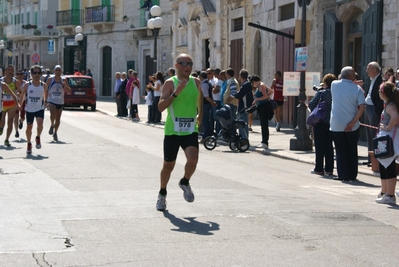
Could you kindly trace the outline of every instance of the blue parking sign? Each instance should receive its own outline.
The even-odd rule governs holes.
[[[55,41],[54,39],[50,39],[49,41],[48,39],[48,53],[51,54],[55,54]]]

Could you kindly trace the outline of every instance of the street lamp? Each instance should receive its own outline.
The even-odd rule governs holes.
[[[162,28],[163,24],[163,20],[160,16],[162,12],[162,10],[159,6],[155,5],[150,9],[150,13],[153,18],[149,19],[147,23],[147,27],[151,30],[152,30],[154,37],[154,70],[156,73],[157,69],[157,39],[160,28]]]
[[[83,30],[81,26],[76,26],[75,29],[76,34],[75,37],[75,42],[79,43],[78,44],[78,56],[77,60],[79,64],[79,71],[83,70],[82,69],[81,63],[82,59],[82,50],[81,45],[84,38],[83,33],[82,35]]]
[[[308,130],[306,126],[306,107],[305,100],[306,102],[305,85],[305,81],[306,77],[305,75],[305,71],[301,71],[300,76],[299,104],[297,107],[297,126],[295,130],[295,138],[290,139],[290,150],[305,151],[312,150],[312,145],[313,143],[309,136]],[[301,34],[301,47],[306,47],[306,5],[310,4],[311,0],[298,0],[298,4],[302,9]]]
[[[0,47],[1,53],[0,55],[1,59],[0,63],[1,61],[1,68],[5,65],[3,64],[4,56],[4,48],[5,50],[4,40],[0,40]]]

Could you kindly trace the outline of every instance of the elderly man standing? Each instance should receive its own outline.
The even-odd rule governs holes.
[[[121,77],[121,73],[120,72],[116,72],[115,75],[115,81],[114,92],[114,96],[116,101],[117,107],[117,114],[116,116],[118,117],[122,116],[122,109],[120,96],[119,92],[119,88],[122,83]]]
[[[365,111],[365,99],[363,91],[360,87],[353,82],[356,76],[354,69],[350,65],[341,69],[341,80],[332,82],[331,87],[332,103],[330,125],[330,130],[332,133],[335,146],[338,176],[332,179],[336,180],[347,181],[356,180],[358,172],[358,155],[357,144],[359,136],[359,119]]]
[[[366,120],[366,124],[376,127],[378,127],[380,121],[380,117],[382,113],[384,101],[380,98],[378,90],[383,80],[381,74],[381,70],[379,64],[376,62],[370,62],[367,67],[366,71],[371,80],[369,88],[365,88],[365,92],[366,96],[365,100],[366,106],[365,110]],[[373,151],[373,139],[376,135],[377,130],[367,126],[366,133],[368,147],[368,151]],[[371,160],[369,154],[367,164],[371,167]]]

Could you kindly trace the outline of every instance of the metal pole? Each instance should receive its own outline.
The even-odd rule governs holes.
[[[309,137],[309,133],[306,124],[306,108],[307,108],[305,103],[306,99],[305,88],[305,81],[306,77],[305,75],[305,71],[301,71],[300,76],[300,91],[298,99],[299,99],[299,104],[297,107],[297,126],[295,129],[295,138],[290,140],[290,150],[294,150],[303,151],[312,150],[313,146],[313,142]],[[305,0],[302,0],[302,12],[301,35],[301,47],[306,47],[306,4]]]
[[[159,28],[154,28],[153,32],[154,34],[154,72],[157,72],[157,37],[159,32]]]

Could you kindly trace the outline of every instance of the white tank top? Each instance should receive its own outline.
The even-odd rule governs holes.
[[[35,86],[30,82],[29,81],[28,91],[27,89],[26,96],[26,105],[25,110],[32,113],[37,111],[44,110],[44,91],[43,84],[41,81],[39,86]]]
[[[63,80],[62,78],[60,82],[56,82],[53,76],[51,79],[51,83],[49,86],[48,92],[49,92],[47,102],[55,104],[60,105],[64,104],[64,89],[62,84]]]

